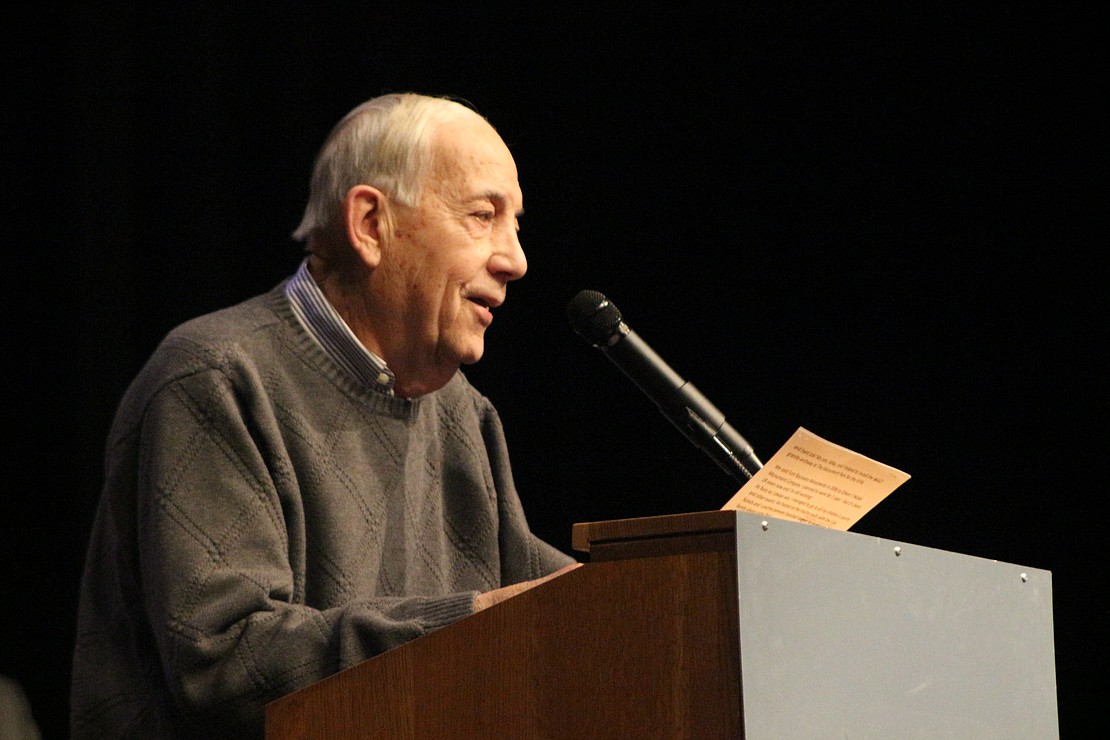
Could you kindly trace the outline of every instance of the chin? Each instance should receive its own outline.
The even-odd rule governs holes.
[[[477,363],[483,356],[483,352],[479,350],[480,351],[464,354],[460,360],[460,365],[472,365]]]
[[[465,343],[461,346],[457,347],[453,353],[458,365],[472,365],[478,362],[484,356],[484,343],[481,339]]]

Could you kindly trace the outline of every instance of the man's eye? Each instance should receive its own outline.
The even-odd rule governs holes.
[[[472,213],[473,217],[483,222],[490,222],[494,219],[494,215],[495,215],[493,211],[481,211],[473,214]]]

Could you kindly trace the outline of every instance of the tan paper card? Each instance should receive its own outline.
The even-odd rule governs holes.
[[[739,510],[846,531],[890,493],[910,478],[908,474],[820,438],[803,428],[799,428],[786,443],[722,508]]]

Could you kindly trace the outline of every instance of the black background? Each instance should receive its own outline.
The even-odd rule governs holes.
[[[656,10],[465,3],[395,10],[392,5],[221,6],[118,3],[111,9],[61,5],[3,19],[5,42],[5,370],[0,671],[23,682],[46,737],[63,737],[79,572],[100,482],[102,445],[118,397],[164,332],[181,321],[265,290],[296,269],[300,249],[287,236],[300,219],[312,157],[332,124],[357,103],[384,92],[409,90],[467,98],[500,129],[519,163],[527,211],[521,233],[531,265],[487,335],[487,356],[467,374],[502,412],[521,494],[535,531],[569,552],[573,522],[716,509],[734,493],[735,483],[678,433],[638,390],[568,328],[565,304],[581,288],[601,290],[660,355],[718,406],[765,460],[799,427],[911,473],[912,478],[854,527],[857,532],[1053,571],[1059,719],[1065,737],[1094,720],[1103,652],[1105,390],[1107,205],[1106,14],[1098,4],[985,3],[966,6],[911,2],[885,5],[834,3]]]

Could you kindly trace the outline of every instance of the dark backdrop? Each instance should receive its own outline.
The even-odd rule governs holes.
[[[520,489],[535,530],[566,550],[573,522],[719,508],[737,487],[612,366],[568,329],[564,305],[581,288],[606,292],[641,336],[718,406],[765,460],[799,427],[911,473],[912,479],[858,523],[854,531],[1053,571],[1059,712],[1065,736],[1094,717],[1093,683],[1102,664],[1102,559],[1106,311],[1106,13],[1096,4],[986,3],[964,7],[914,2],[859,6],[851,3],[646,11],[561,4],[551,10],[463,3],[398,11],[369,3],[290,9],[116,3],[113,10],[61,5],[4,20],[7,56],[5,363],[10,400],[4,423],[0,671],[23,682],[47,736],[63,737],[78,577],[100,480],[102,443],[119,395],[159,339],[177,322],[266,290],[294,269],[300,256],[288,235],[300,218],[313,154],[334,121],[358,102],[383,92],[412,90],[464,96],[495,123],[517,156],[528,209],[522,233],[531,266],[488,333],[486,358],[467,373],[502,411]]]

